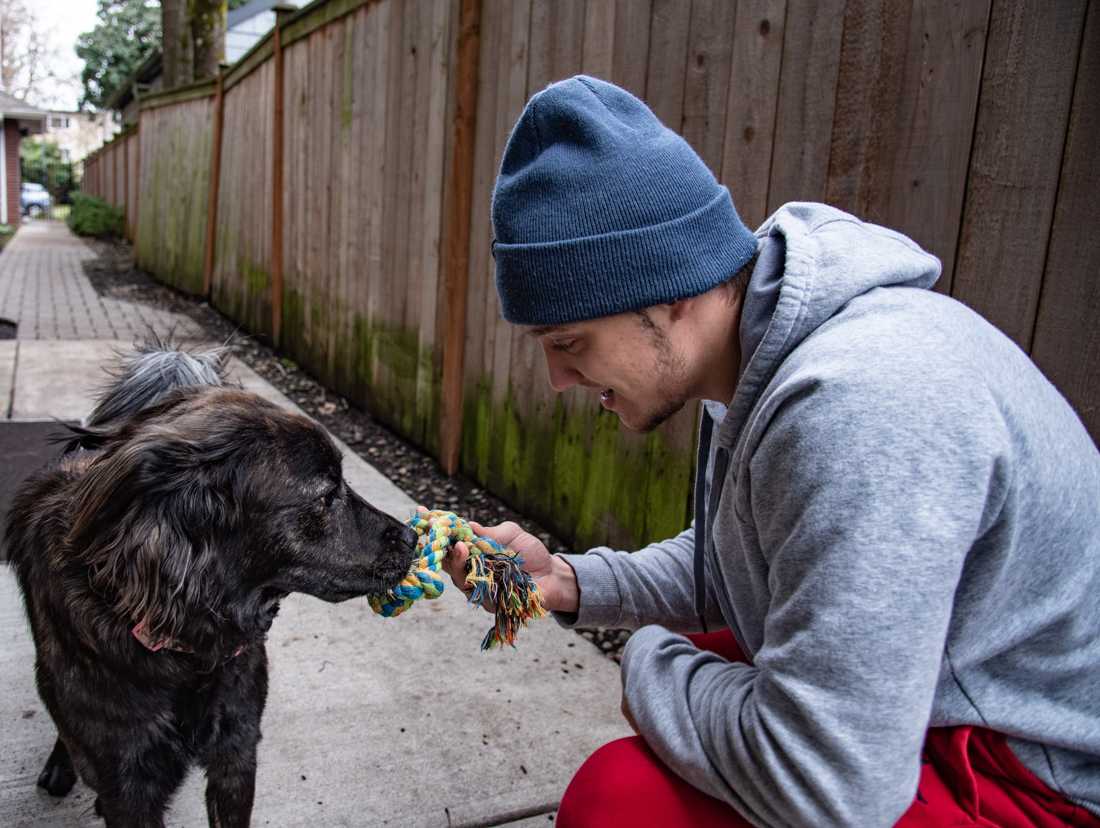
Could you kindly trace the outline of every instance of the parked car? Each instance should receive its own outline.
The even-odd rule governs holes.
[[[21,190],[21,208],[23,214],[32,217],[41,217],[46,215],[50,209],[51,199],[49,193],[43,185],[32,182],[23,182]]]

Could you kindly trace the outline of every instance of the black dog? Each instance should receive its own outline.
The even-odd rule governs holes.
[[[342,479],[340,453],[320,426],[239,389],[220,386],[220,362],[153,346],[134,357],[60,461],[24,484],[12,505],[7,538],[35,642],[37,688],[60,734],[37,783],[56,797],[68,794],[78,774],[98,795],[96,810],[110,826],[161,826],[168,801],[194,762],[207,769],[207,815],[212,826],[247,826],[253,805],[258,740],[267,687],[266,635],[284,595],[300,591],[333,602],[393,588],[407,572],[414,555],[415,533],[356,496]]]

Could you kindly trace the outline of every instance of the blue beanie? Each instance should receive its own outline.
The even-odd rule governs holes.
[[[703,293],[733,276],[756,253],[757,241],[739,218],[729,194],[685,140],[664,126],[643,102],[617,86],[591,77],[579,76],[551,85],[531,98],[508,139],[493,195],[492,210],[497,287],[505,320],[516,324],[547,325],[590,319],[670,302]]]

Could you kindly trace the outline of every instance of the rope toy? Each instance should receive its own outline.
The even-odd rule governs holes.
[[[371,609],[384,617],[396,617],[408,609],[420,598],[435,599],[444,592],[444,582],[439,573],[448,548],[454,543],[465,542],[469,551],[466,567],[466,585],[472,588],[467,601],[483,608],[487,601],[495,607],[495,622],[481,642],[481,649],[486,650],[505,644],[513,646],[518,632],[531,619],[543,617],[546,613],[538,587],[528,573],[522,570],[523,559],[519,554],[490,538],[475,534],[467,521],[452,512],[437,510],[413,514],[407,524],[417,532],[420,556],[412,565],[407,576],[398,586],[384,594],[367,596]]]

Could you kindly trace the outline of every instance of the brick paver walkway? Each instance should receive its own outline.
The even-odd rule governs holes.
[[[177,339],[201,338],[202,330],[186,317],[154,309],[144,305],[100,296],[85,275],[82,262],[95,258],[94,253],[61,222],[37,220],[25,223],[0,255],[0,318],[18,323],[17,339],[106,339],[129,340],[142,337],[151,329],[162,335],[174,330]]]

